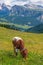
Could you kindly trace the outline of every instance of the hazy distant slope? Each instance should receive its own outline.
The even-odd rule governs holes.
[[[40,25],[33,27],[27,30],[29,32],[41,33],[43,33],[43,24],[40,24]]]

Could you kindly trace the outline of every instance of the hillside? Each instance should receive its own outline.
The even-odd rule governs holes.
[[[39,24],[41,25],[38,25],[29,29],[27,29],[27,32],[31,32],[38,33],[43,33],[43,24]]]
[[[1,27],[0,28],[0,65],[15,65],[13,64],[18,65],[43,65],[43,34],[39,34],[31,33],[22,32],[14,30],[8,29]],[[12,43],[12,39],[14,36],[18,36],[22,38],[23,38],[25,45],[25,46],[28,50],[28,59],[25,61],[23,60],[21,55],[20,54],[19,52],[17,57],[14,57],[14,55]]]

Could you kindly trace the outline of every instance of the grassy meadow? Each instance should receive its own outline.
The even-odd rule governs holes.
[[[5,28],[1,27],[0,28],[0,65],[43,65],[43,32],[42,34],[40,33],[41,34],[36,33],[32,33],[22,32],[18,31]],[[14,56],[14,55],[12,42],[12,38],[16,36],[17,36],[21,37],[24,41],[25,46],[28,50],[28,59],[24,61],[24,60],[19,52],[17,57]]]

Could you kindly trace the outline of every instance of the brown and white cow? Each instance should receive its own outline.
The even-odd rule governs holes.
[[[14,52],[16,56],[19,48],[21,55],[24,56],[22,57],[26,59],[28,53],[26,48],[24,46],[24,42],[22,38],[18,37],[14,37],[12,40],[13,45],[14,49]]]

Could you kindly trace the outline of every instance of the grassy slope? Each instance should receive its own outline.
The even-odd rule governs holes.
[[[8,29],[0,27],[0,65],[43,65],[43,34],[39,34],[29,33],[17,31],[15,30],[16,31]],[[17,57],[12,56],[15,54],[13,52],[12,39],[14,36],[21,36],[19,37],[23,38],[25,45],[25,46],[28,50],[28,60],[25,61],[23,60],[21,55],[20,54],[19,52]]]

